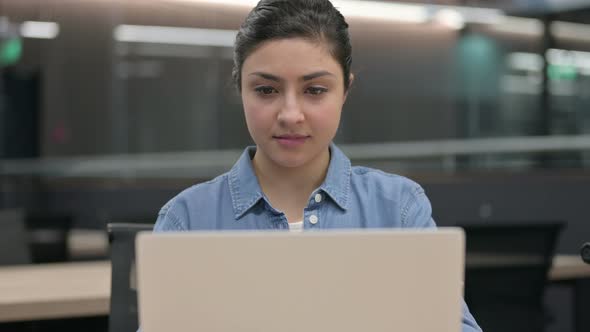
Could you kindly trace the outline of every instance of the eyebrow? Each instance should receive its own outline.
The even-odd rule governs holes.
[[[308,81],[319,77],[326,76],[333,76],[332,72],[326,71],[319,71],[317,72],[311,73],[303,76],[302,79],[304,81]],[[275,75],[269,74],[270,73],[258,72],[254,72],[248,75],[251,76],[258,76],[263,78],[269,80],[277,82],[281,82],[284,80],[283,79]]]
[[[334,76],[333,74],[327,71],[318,71],[320,72],[316,72],[306,75],[303,76],[303,80],[306,81],[312,80],[312,79],[324,76]]]

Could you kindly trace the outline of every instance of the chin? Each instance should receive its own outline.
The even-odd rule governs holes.
[[[321,151],[318,152],[314,146],[306,146],[299,149],[286,149],[274,144],[268,144],[270,145],[262,146],[258,145],[259,149],[264,151],[263,153],[269,162],[271,162],[277,166],[287,168],[296,168],[305,166],[315,161]]]
[[[273,158],[273,162],[278,165],[282,167],[289,168],[295,168],[300,167],[304,165],[309,161],[303,158],[290,158],[286,157],[288,158]]]

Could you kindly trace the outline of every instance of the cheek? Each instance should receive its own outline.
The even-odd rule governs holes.
[[[272,112],[269,112],[260,105],[256,103],[249,103],[245,102],[243,105],[246,122],[248,127],[251,131],[268,127],[272,124]]]
[[[338,126],[340,120],[341,110],[341,105],[337,102],[330,102],[332,103],[327,103],[317,108],[314,112],[310,113],[313,118],[310,122],[315,124],[316,126],[327,129],[331,129]]]

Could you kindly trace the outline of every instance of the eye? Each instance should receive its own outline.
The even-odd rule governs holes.
[[[255,92],[262,95],[269,95],[273,93],[277,93],[278,91],[274,88],[271,86],[260,86],[255,88]]]
[[[306,93],[312,95],[319,95],[324,93],[328,91],[328,89],[321,87],[308,87],[305,92]]]

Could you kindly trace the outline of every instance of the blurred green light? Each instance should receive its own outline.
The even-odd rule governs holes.
[[[554,65],[550,64],[547,69],[547,73],[550,80],[575,80],[578,75],[577,70],[574,66],[558,65]]]
[[[11,65],[15,63],[20,59],[22,52],[22,45],[20,39],[14,38],[5,41],[0,44],[0,65]]]

